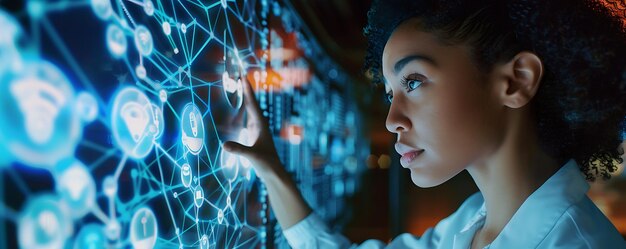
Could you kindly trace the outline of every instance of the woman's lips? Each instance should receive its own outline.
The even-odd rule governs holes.
[[[409,168],[409,166],[418,156],[422,154],[424,150],[416,150],[408,152],[404,154],[403,154],[400,160],[401,164],[404,168]]]

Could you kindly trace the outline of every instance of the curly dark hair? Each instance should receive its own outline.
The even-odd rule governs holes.
[[[563,163],[573,157],[591,182],[597,177],[608,179],[622,160],[617,149],[622,141],[623,124],[626,112],[626,31],[622,23],[625,12],[624,1],[600,0],[385,0],[374,2],[368,14],[368,25],[363,29],[369,43],[364,69],[372,76],[376,85],[383,81],[381,63],[383,48],[394,29],[401,23],[412,18],[419,18],[422,29],[435,35],[446,44],[467,44],[472,50],[472,56],[481,71],[488,73],[496,63],[508,61],[521,51],[530,51],[539,56],[544,64],[544,75],[538,91],[531,103],[541,147],[559,162]]]

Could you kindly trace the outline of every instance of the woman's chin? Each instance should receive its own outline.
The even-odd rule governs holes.
[[[424,173],[414,169],[409,169],[410,171],[412,182],[417,186],[422,188],[426,188],[435,187],[447,181],[450,177],[445,178],[437,177],[431,174]]]

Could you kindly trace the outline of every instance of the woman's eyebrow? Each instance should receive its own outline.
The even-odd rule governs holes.
[[[436,67],[437,63],[430,57],[425,55],[419,54],[412,54],[414,55],[410,55],[403,58],[397,62],[396,63],[394,67],[394,72],[396,75],[410,62],[414,60],[423,61],[428,63],[431,64]]]

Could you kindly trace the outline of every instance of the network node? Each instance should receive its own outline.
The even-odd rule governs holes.
[[[109,24],[106,31],[106,35],[107,47],[115,59],[116,58],[120,58],[125,55],[127,50],[128,44],[126,37],[122,29],[118,25],[114,24]]]
[[[181,170],[181,181],[184,187],[189,188],[191,184],[193,176],[192,177],[192,173],[190,165],[187,163],[186,163],[182,165]]]
[[[194,155],[198,155],[204,145],[204,125],[203,118],[202,114],[196,106],[189,102],[184,108],[181,117],[181,126],[182,136],[181,136],[183,145]]]
[[[153,2],[149,0],[144,0],[143,5],[144,12],[149,16],[151,16],[154,14],[154,10],[155,11]]]
[[[149,56],[152,52],[154,48],[153,40],[152,36],[150,32],[146,27],[142,25],[138,25],[135,30],[134,34],[134,38],[135,44],[139,52],[142,56]]]
[[[134,249],[150,249],[154,248],[157,239],[158,233],[157,219],[152,210],[146,207],[143,207],[136,211],[132,218],[130,226],[130,240],[132,245]]]
[[[148,155],[152,148],[156,133],[152,108],[152,104],[144,93],[135,87],[125,87],[117,93],[113,101],[113,109],[111,112],[111,119],[112,131],[114,139],[119,148],[132,158],[137,159],[141,159]]]
[[[18,241],[21,248],[45,249],[48,248],[62,248],[65,243],[67,236],[66,230],[71,223],[69,219],[65,215],[64,211],[60,208],[60,204],[57,197],[48,194],[36,197],[28,202],[25,209],[22,212],[18,222]]]
[[[106,236],[104,232],[104,227],[100,225],[94,223],[83,226],[77,236],[74,242],[74,249],[105,249],[107,244],[107,240]]]
[[[103,183],[103,191],[108,198],[113,198],[117,194],[118,186],[118,185],[114,177],[112,176],[108,176],[104,178]]]
[[[159,98],[162,103],[163,103],[167,102],[168,96],[167,92],[163,89],[159,91]]]
[[[162,24],[162,28],[165,35],[169,36],[171,33],[171,26],[169,22],[168,21],[164,21]]]
[[[92,9],[96,15],[98,17],[101,19],[106,21],[113,14],[113,10],[109,0],[91,0],[91,5]]]
[[[92,122],[97,117],[98,113],[98,104],[94,96],[86,92],[82,92],[78,94],[76,101],[76,111],[80,116],[83,122]]]
[[[5,75],[1,80],[6,84],[0,84],[0,111],[0,131],[11,131],[11,135],[4,138],[9,151],[14,158],[28,165],[51,169],[59,160],[72,156],[76,145],[81,136],[82,127],[79,116],[74,111],[74,90],[65,75],[54,65],[45,61],[27,61],[23,70],[17,74]]]
[[[240,108],[243,102],[243,94],[242,83],[241,79],[232,79],[227,71],[225,71],[222,76],[222,81],[224,93],[230,106],[236,109]]]
[[[138,78],[142,80],[146,79],[147,75],[147,73],[145,67],[141,64],[140,64],[136,67],[135,72]]]
[[[72,212],[69,212],[74,219],[79,219],[89,212],[96,202],[96,186],[93,178],[84,164],[74,158],[62,160],[56,167],[55,172],[56,189],[62,200]]]
[[[153,118],[153,122],[156,133],[154,136],[155,140],[156,139],[160,138],[164,132],[165,121],[163,115],[163,113],[160,107],[153,103],[152,102]]]
[[[197,186],[196,186],[193,193],[194,193],[194,201],[197,208],[200,208],[202,205],[204,201],[204,192],[200,185],[199,185]]]

